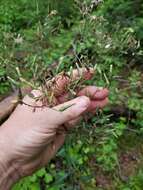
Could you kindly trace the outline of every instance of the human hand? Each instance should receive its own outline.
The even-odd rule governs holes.
[[[72,81],[65,77],[61,77],[58,76],[56,80],[58,85],[52,87],[56,95],[56,101],[55,99],[57,105],[51,108],[45,107],[41,107],[41,102],[37,100],[36,104],[34,99],[26,96],[23,101],[26,104],[19,105],[8,120],[4,123],[0,129],[0,144],[1,150],[4,150],[1,158],[5,159],[5,162],[1,164],[2,168],[11,168],[11,171],[15,171],[15,175],[12,183],[18,180],[19,178],[30,175],[35,171],[40,168],[46,165],[49,160],[53,157],[64,142],[66,133],[64,131],[64,125],[68,128],[76,124],[77,120],[81,117],[83,113],[87,112],[94,112],[97,107],[103,108],[107,104],[108,100],[108,90],[95,87],[96,86],[88,86],[83,89],[79,91],[77,89],[77,98],[68,101],[68,92],[65,91],[65,86]],[[84,69],[82,70],[83,78],[88,79],[92,78],[92,72]],[[32,93],[36,98],[42,93],[37,90],[33,90]],[[72,80],[79,78],[79,73],[75,70]],[[3,175],[0,179],[0,184],[2,184]],[[33,113],[33,107],[38,107]],[[63,110],[66,106],[68,108],[63,111],[58,110]],[[2,186],[0,185],[0,186],[2,190]]]

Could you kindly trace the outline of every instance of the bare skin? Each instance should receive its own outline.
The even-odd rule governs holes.
[[[59,82],[58,86],[59,92],[55,87],[54,91],[58,94],[56,98],[58,103],[55,107],[51,108],[45,107],[36,109],[33,113],[33,108],[26,105],[18,105],[16,109],[11,116],[0,128],[0,190],[8,190],[16,182],[22,177],[30,175],[34,172],[47,164],[54,156],[58,150],[64,143],[66,132],[65,134],[63,126],[70,127],[68,128],[75,126],[77,121],[87,111],[94,112],[97,107],[103,108],[108,102],[108,90],[95,87],[96,86],[89,86],[77,92],[77,98],[70,100],[68,98],[68,93],[63,90],[65,90],[64,86],[71,81],[67,78],[63,79],[58,78]],[[31,105],[35,105],[35,100],[26,95],[23,101]],[[86,79],[90,79],[92,76],[91,71],[85,71],[84,69],[83,76]],[[35,97],[39,95],[40,91],[32,91]],[[75,70],[74,76],[72,80],[74,80],[78,77],[78,73]],[[61,112],[60,110],[61,108],[71,105],[69,108]],[[41,102],[36,102],[36,105],[41,105]]]

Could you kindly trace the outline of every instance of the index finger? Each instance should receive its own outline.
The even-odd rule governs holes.
[[[63,94],[67,91],[67,85],[68,85],[72,82],[81,78],[83,78],[83,80],[87,80],[91,79],[94,73],[94,69],[90,68],[88,69],[84,68],[80,68],[78,69],[74,69],[70,74],[69,71],[66,75],[66,73],[61,73],[52,79],[53,83],[52,89],[54,93],[55,96],[57,97]]]
[[[48,91],[56,97],[59,97],[67,92],[67,86],[75,80],[77,80],[81,77],[84,79],[82,80],[87,80],[91,79],[94,73],[94,69],[90,68],[89,69],[83,68],[78,68],[80,69],[75,69],[70,73],[72,74],[68,73],[67,74],[63,72],[54,77],[52,80],[47,81],[46,85],[48,89]],[[43,92],[42,93],[42,89],[40,86],[39,90],[32,90],[32,92],[30,92],[34,95],[34,99],[35,98],[42,96]],[[31,99],[28,95],[28,98],[31,102]],[[35,102],[33,99],[32,102],[34,101]]]

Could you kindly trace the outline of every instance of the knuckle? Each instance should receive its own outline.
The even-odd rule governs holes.
[[[75,116],[75,113],[72,111],[71,111],[67,113],[67,116],[68,120],[72,120]]]

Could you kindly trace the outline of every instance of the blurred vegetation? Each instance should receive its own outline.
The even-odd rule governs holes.
[[[67,0],[63,1],[57,0],[50,1],[38,0],[1,0],[0,5],[0,90],[1,99],[19,86],[25,85],[19,81],[19,77],[16,68],[19,68],[22,76],[33,84],[39,85],[44,72],[51,68],[56,73],[64,70],[68,71],[71,67],[76,68],[76,61],[81,66],[92,66],[96,68],[96,74],[92,80],[86,82],[89,84],[106,87],[110,88],[110,105],[102,111],[99,110],[95,116],[87,122],[82,122],[74,132],[69,134],[65,144],[48,166],[39,171],[32,176],[24,179],[14,186],[13,190],[71,190],[142,190],[143,180],[143,97],[143,76],[142,72],[143,68],[142,62],[143,58],[143,4],[142,0],[120,0],[116,1],[112,0],[106,0],[103,2],[100,0]],[[56,63],[56,67],[52,66]],[[79,135],[79,128],[81,131]]]

